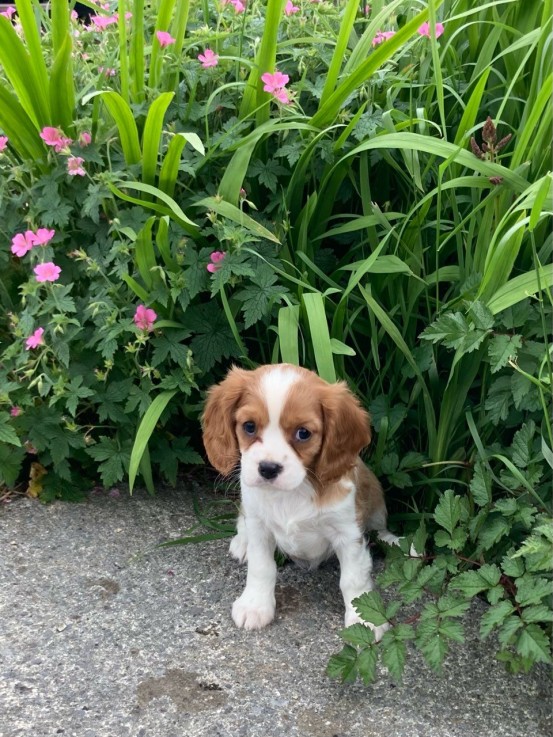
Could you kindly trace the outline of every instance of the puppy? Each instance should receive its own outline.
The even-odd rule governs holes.
[[[209,461],[222,475],[228,475],[240,464],[241,506],[236,535],[230,545],[230,554],[241,562],[247,561],[247,581],[243,594],[233,603],[232,616],[236,626],[250,630],[262,628],[270,623],[275,615],[276,547],[292,559],[314,568],[335,552],[340,564],[340,586],[345,605],[345,627],[360,621],[351,601],[372,587],[372,560],[364,538],[365,529],[377,530],[381,539],[392,544],[399,540],[386,529],[387,513],[380,482],[359,458],[359,451],[371,442],[370,417],[344,383],[329,384],[310,371],[293,365],[260,366],[252,371],[232,368],[223,382],[209,389],[203,417],[203,439]],[[381,637],[387,626],[374,628],[376,638]]]

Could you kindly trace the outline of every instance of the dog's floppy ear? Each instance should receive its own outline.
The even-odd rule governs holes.
[[[370,419],[368,413],[361,407],[359,401],[350,391],[344,382],[326,385],[322,388],[321,399],[324,426],[323,431],[323,442],[314,471],[320,482],[324,484],[340,478],[356,464],[359,452],[371,442]]]
[[[239,448],[235,432],[235,412],[248,380],[248,371],[233,367],[221,383],[210,388],[202,417],[203,433],[203,440],[209,461],[222,475],[229,475],[240,459]]]

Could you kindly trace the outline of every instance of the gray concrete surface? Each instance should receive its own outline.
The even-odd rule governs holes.
[[[455,647],[448,659],[443,678],[432,674],[416,654],[410,658],[402,685],[395,685],[383,669],[375,686],[342,685],[328,679],[324,671],[329,654],[338,650],[342,612],[336,567],[333,563],[312,574],[287,564],[279,573],[277,621],[267,629],[253,634],[237,630],[229,617],[230,604],[243,585],[245,570],[228,557],[226,540],[199,545],[156,549],[157,543],[178,536],[194,522],[190,496],[184,488],[180,493],[164,492],[155,497],[99,494],[83,504],[54,503],[48,506],[29,500],[16,500],[0,509],[0,737],[355,737],[544,737],[551,734],[551,683],[543,669],[512,678],[492,659],[493,644],[479,642],[474,625],[469,624],[467,643]]]

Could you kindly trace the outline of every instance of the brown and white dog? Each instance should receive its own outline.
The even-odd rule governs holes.
[[[287,364],[260,367],[252,371],[232,368],[224,381],[209,390],[203,417],[203,438],[209,461],[222,475],[228,475],[240,466],[241,506],[236,535],[229,546],[231,555],[248,565],[246,587],[232,607],[232,617],[238,627],[258,630],[274,619],[276,570],[274,555],[276,546],[293,560],[305,562],[313,568],[335,552],[341,565],[340,586],[345,604],[345,626],[361,621],[351,603],[359,595],[373,588],[371,575],[372,560],[364,538],[365,529],[377,530],[381,539],[392,544],[399,540],[386,529],[387,513],[380,482],[359,458],[359,452],[371,442],[370,417],[344,383],[329,384],[311,371]],[[373,628],[378,639],[383,633],[386,625]]]

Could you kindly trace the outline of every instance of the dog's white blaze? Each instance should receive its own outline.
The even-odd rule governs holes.
[[[299,373],[290,368],[277,367],[266,372],[261,379],[261,386],[267,406],[269,417],[269,427],[279,427],[280,418],[291,386],[299,380]]]

